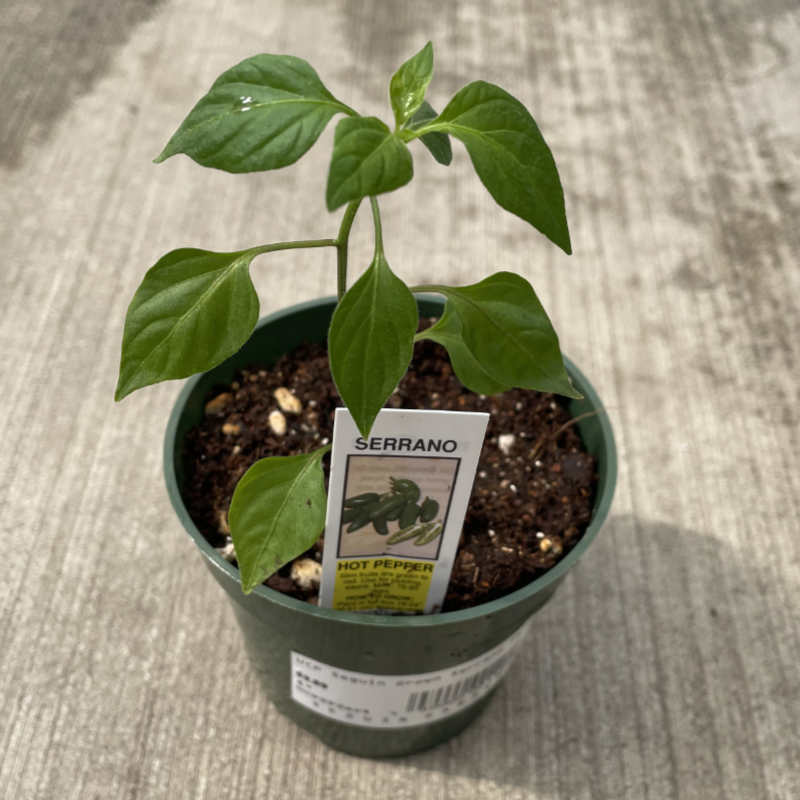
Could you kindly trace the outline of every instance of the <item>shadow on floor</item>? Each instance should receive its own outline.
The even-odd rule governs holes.
[[[729,546],[710,536],[658,522],[643,522],[629,516],[612,518],[607,532],[583,559],[581,569],[566,580],[580,583],[562,587],[534,623],[527,645],[485,713],[459,737],[435,749],[402,760],[407,766],[475,781],[482,779],[501,787],[526,789],[533,796],[630,796],[723,798],[729,781],[746,797],[767,797],[766,752],[760,749],[764,711],[754,707],[765,686],[776,687],[779,700],[771,711],[777,734],[785,738],[792,724],[784,701],[797,693],[797,679],[781,671],[785,655],[760,653],[759,620],[767,624],[784,605],[773,578],[755,563],[744,566]],[[559,641],[560,624],[574,627]],[[782,636],[778,619],[773,635]],[[544,745],[536,738],[550,738]]]
[[[4,79],[0,86],[0,166],[15,169],[21,167],[25,145],[45,142],[57,121],[79,97],[88,92],[108,68],[115,52],[128,41],[134,29],[153,15],[164,0],[122,0],[118,3],[100,3],[95,0],[69,0],[35,6],[24,0],[11,0],[11,5],[4,4],[0,42],[5,52]]]

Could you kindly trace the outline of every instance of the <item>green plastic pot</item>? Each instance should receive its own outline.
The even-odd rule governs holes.
[[[571,377],[584,398],[568,403],[572,415],[600,411],[576,424],[586,447],[597,458],[599,479],[592,521],[578,544],[549,572],[510,595],[469,609],[424,616],[379,616],[318,608],[262,586],[245,596],[240,587],[238,570],[219,555],[203,537],[188,514],[181,493],[184,482],[182,446],[185,435],[203,416],[205,399],[213,387],[230,382],[237,370],[255,364],[270,364],[303,342],[324,342],[336,299],[326,298],[297,305],[264,318],[241,350],[216,368],[186,381],[172,412],[165,436],[164,464],[167,488],[175,511],[204,558],[205,563],[230,598],[252,662],[272,703],[283,713],[336,749],[362,756],[377,757],[404,755],[433,746],[460,732],[488,703],[491,693],[447,718],[411,727],[375,728],[332,720],[301,705],[291,698],[290,658],[293,651],[337,668],[378,675],[420,674],[452,667],[477,657],[505,641],[551,598],[559,584],[593,541],[608,513],[616,481],[616,451],[610,423],[592,386],[571,362],[566,362]],[[419,297],[420,313],[429,317],[441,314],[443,302],[439,297]]]

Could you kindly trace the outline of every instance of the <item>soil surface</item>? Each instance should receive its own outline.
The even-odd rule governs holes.
[[[396,408],[489,411],[490,421],[443,611],[458,610],[497,598],[522,587],[551,568],[573,548],[590,522],[596,481],[594,459],[587,452],[559,396],[516,388],[497,396],[480,396],[464,388],[454,375],[444,348],[425,340],[416,345],[412,365],[386,406]],[[343,404],[331,379],[326,350],[322,345],[303,345],[268,368],[255,367],[242,371],[230,386],[218,386],[207,398],[205,420],[188,434],[185,445],[186,486],[184,497],[189,511],[205,538],[235,563],[225,515],[237,480],[254,461],[267,456],[302,454],[331,441],[334,408]],[[266,581],[269,587],[313,603],[317,601],[316,587],[295,583],[289,564]],[[296,398],[292,411],[284,398],[285,433],[279,435],[271,426],[281,429],[281,419],[274,414],[280,407],[274,393],[283,386]],[[322,539],[302,557],[321,561]],[[327,480],[329,455],[322,461]]]

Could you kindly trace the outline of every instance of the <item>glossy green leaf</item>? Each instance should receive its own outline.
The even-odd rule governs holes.
[[[447,349],[454,372],[462,384],[475,393],[486,395],[502,393],[511,387],[493,379],[483,368],[475,355],[465,343],[462,332],[462,317],[448,308],[436,325],[417,335],[417,339],[427,338],[438,343]]]
[[[478,81],[469,84],[457,93],[436,120],[424,127],[423,131],[434,130],[450,133],[464,143],[479,177],[498,204],[531,224],[567,253],[572,253],[565,211],[563,191],[553,157],[532,116],[518,100],[499,87],[489,83]]]
[[[338,390],[362,434],[367,436],[378,413],[403,376],[410,363],[418,317],[416,302],[408,287],[392,272],[383,256],[378,254],[372,264],[347,292],[334,311],[329,331],[328,342],[331,371]]]
[[[259,301],[249,275],[249,265],[258,250],[219,253],[196,249],[178,249],[166,254],[146,274],[129,305],[124,328],[119,378],[115,398],[119,400],[138,388],[168,379],[182,378],[212,368],[237,351],[249,337],[258,319]]]
[[[420,106],[423,101],[433,73],[433,45],[429,41],[417,54],[402,64],[392,77],[390,84],[390,99],[397,125],[401,126],[409,119]]]
[[[504,387],[518,387],[556,393],[575,398],[582,397],[572,386],[564,364],[556,332],[530,284],[519,275],[508,272],[499,272],[473,285],[461,287],[436,286],[447,298],[444,314],[439,322],[418,336],[442,343],[451,354],[455,371],[461,381],[470,388],[487,394]]]
[[[184,153],[202,165],[237,173],[274,169],[294,163],[313,145],[331,118],[339,112],[354,113],[328,91],[313,68],[304,60],[293,56],[262,54],[247,59],[220,75],[207,93],[193,108],[156,160],[160,162],[175,154]]]
[[[333,152],[329,171],[326,195],[328,209],[332,211],[350,201],[391,191],[409,182],[413,175],[411,154],[401,139],[392,133],[384,123],[373,117],[343,118],[336,127]]]
[[[321,458],[331,447],[325,447],[308,454],[284,457],[268,457],[255,462],[241,478],[235,489],[229,510],[228,519],[239,568],[243,592],[248,593],[285,564],[300,555],[316,541],[325,526],[326,502]]]
[[[452,162],[452,150],[449,135],[437,131],[421,135],[420,140],[429,151],[437,162],[446,166]],[[407,127],[411,130],[421,127],[436,118],[438,114],[426,100],[421,105],[409,122]]]

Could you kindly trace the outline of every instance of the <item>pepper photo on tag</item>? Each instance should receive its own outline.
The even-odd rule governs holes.
[[[340,557],[392,554],[420,558],[436,559],[460,459],[452,457],[414,457],[379,455],[349,455],[347,463],[347,473],[341,517]]]

